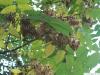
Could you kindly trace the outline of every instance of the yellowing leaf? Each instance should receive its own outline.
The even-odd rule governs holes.
[[[29,10],[32,10],[32,7],[27,4],[21,4],[17,7],[22,11]]]
[[[44,52],[45,56],[46,57],[50,56],[55,50],[55,46],[50,43],[48,43],[48,45],[46,47]]]
[[[4,8],[1,12],[1,14],[7,14],[11,12],[13,13],[16,12],[16,6],[14,5],[10,5],[12,6],[8,6]],[[32,10],[32,7],[27,4],[19,4],[18,6],[19,10],[24,11],[28,10]]]
[[[22,72],[17,68],[15,69],[11,69],[11,71],[13,74],[14,75],[20,75],[18,74]]]
[[[56,55],[55,57],[56,63],[60,63],[62,60],[63,62],[63,60],[65,56],[65,51],[61,50],[59,50]]]
[[[8,33],[10,33],[15,36],[18,37],[20,37],[19,33],[18,33],[16,28],[12,25],[10,25],[9,28]]]
[[[34,69],[30,70],[32,71],[29,71],[27,75],[36,75]]]
[[[13,13],[16,12],[16,6],[14,5],[10,6],[9,6],[5,8],[1,11],[1,14],[7,14],[11,12]]]
[[[17,32],[20,32],[20,25],[18,25],[17,28]]]
[[[0,0],[0,5],[8,5],[12,4],[13,0],[7,0],[3,1],[5,0]]]

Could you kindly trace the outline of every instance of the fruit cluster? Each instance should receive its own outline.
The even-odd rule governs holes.
[[[79,27],[80,22],[77,20],[75,16],[67,16],[67,20],[71,26],[72,25],[73,27],[77,27],[75,28]]]
[[[34,69],[35,73],[35,75],[54,75],[54,74],[51,67],[49,66],[51,65],[44,65],[40,63],[38,62],[40,61],[35,60],[30,63],[32,65],[32,69]]]
[[[36,28],[35,24],[34,26],[33,26],[29,18],[28,20],[28,17],[22,17],[20,21],[21,27],[21,32],[23,36],[24,37],[31,36],[33,38],[37,39],[41,39],[45,41],[46,42],[51,42],[59,48],[65,48],[65,47],[68,43],[70,47],[74,50],[76,50],[79,46],[79,40],[75,39],[77,38],[71,38],[70,36],[70,38],[67,36],[65,36],[61,33],[56,32],[53,28],[47,25],[47,23],[43,22],[41,22],[41,23],[37,29]],[[70,19],[73,19],[73,17],[70,17]]]
[[[69,38],[69,45],[74,51],[77,50],[80,44],[79,40],[77,39],[74,38],[76,37],[73,37]]]
[[[15,25],[15,18],[16,14],[14,13],[10,13],[6,15],[6,20],[14,25]]]
[[[37,31],[36,33],[35,25],[34,27],[30,21],[31,20],[25,17],[21,17],[20,24],[21,24],[20,29],[23,36],[23,37],[27,37],[28,36],[32,37],[32,38],[37,36]]]

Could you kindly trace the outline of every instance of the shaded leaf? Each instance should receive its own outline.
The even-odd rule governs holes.
[[[67,75],[66,71],[67,73],[66,64],[67,63],[61,63],[58,65],[57,66],[56,70],[55,75]]]

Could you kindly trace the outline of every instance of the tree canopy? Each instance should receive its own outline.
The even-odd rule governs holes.
[[[98,39],[100,35],[100,27],[99,29],[100,23],[99,24],[100,14],[100,10],[99,5],[100,7],[100,1],[98,0],[4,0],[0,0],[0,68],[1,66],[0,73],[2,75],[82,75],[87,72],[87,73],[98,63],[99,63],[100,58],[99,43]],[[89,55],[89,53],[92,53],[93,51],[94,53]]]

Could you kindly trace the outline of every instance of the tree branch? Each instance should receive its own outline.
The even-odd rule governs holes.
[[[9,52],[13,52],[29,44],[35,40],[37,39],[33,39],[31,40],[26,43],[25,43],[22,45],[10,50],[10,49],[2,51],[0,51],[0,54],[5,54]]]

